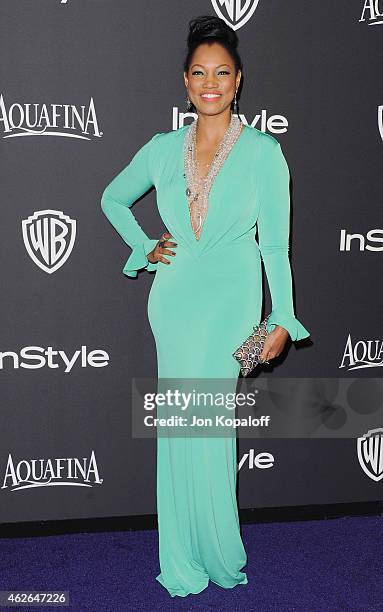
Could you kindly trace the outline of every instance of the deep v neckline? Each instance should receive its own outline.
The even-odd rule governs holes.
[[[207,173],[203,176],[202,177],[199,171],[200,165],[198,159],[197,144],[196,142],[195,149],[195,155],[197,172],[198,176],[198,180],[203,183],[208,177],[211,171],[212,166],[215,158],[220,148],[225,135],[223,137],[216,147],[215,147],[213,156],[211,160],[210,164],[208,164],[208,169]]]
[[[204,222],[202,231],[199,241],[195,236],[191,222],[188,198],[186,194],[186,189],[187,185],[184,164],[184,154],[186,137],[192,124],[185,126],[182,140],[182,149],[181,153],[183,173],[184,183],[184,201],[188,231],[191,235],[193,243],[197,247],[204,243],[206,239],[207,230],[211,216],[212,203],[214,199],[212,196],[218,178],[221,177],[222,173],[229,168],[235,157],[235,151],[239,148],[241,140],[243,140],[244,134],[247,128],[246,124],[242,123],[241,131],[238,137],[230,149],[227,155],[217,173],[214,177],[209,192],[209,204],[206,216]],[[211,169],[211,164],[208,173],[205,178],[206,179]],[[214,159],[213,157],[212,164]]]

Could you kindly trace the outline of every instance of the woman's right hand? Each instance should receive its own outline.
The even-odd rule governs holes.
[[[147,254],[147,258],[149,262],[154,263],[160,261],[168,265],[172,262],[163,257],[164,254],[174,256],[177,254],[166,247],[176,247],[177,243],[167,240],[173,236],[169,233],[164,233],[153,250]]]

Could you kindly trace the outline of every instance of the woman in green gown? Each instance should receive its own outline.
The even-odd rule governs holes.
[[[294,314],[290,263],[288,257],[290,201],[289,196],[289,170],[279,142],[273,137],[241,122],[231,109],[240,82],[242,66],[237,49],[237,34],[220,19],[211,16],[197,18],[190,25],[184,75],[189,100],[194,106],[197,116],[192,123],[172,131],[157,133],[141,147],[130,162],[105,189],[102,195],[102,210],[132,251],[123,269],[125,275],[134,278],[142,268],[155,273],[148,300],[148,316],[157,349],[158,378],[219,378],[237,380],[240,369],[233,353],[261,320],[262,294],[261,259],[264,264],[272,301],[272,310],[268,323],[269,335],[261,356],[268,361],[281,353],[289,335],[294,342],[310,335]],[[236,495],[237,458],[235,437],[157,436],[157,499],[160,573],[156,578],[173,597],[202,592],[211,580],[226,589],[249,582],[242,570],[248,559],[241,538]],[[136,220],[129,207],[153,185],[156,189],[158,211],[168,231],[160,239],[148,237]]]

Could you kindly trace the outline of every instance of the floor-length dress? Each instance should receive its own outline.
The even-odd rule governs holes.
[[[251,332],[254,325],[260,322],[262,302],[261,258],[264,264],[272,301],[268,330],[280,325],[287,329],[292,340],[299,340],[311,335],[294,315],[291,272],[288,254],[290,205],[289,186],[289,170],[279,142],[272,136],[252,127],[245,125],[214,180],[210,190],[208,212],[199,242],[195,237],[190,221],[184,170],[183,143],[189,124],[176,130],[156,134],[140,148],[131,161],[104,190],[101,202],[102,210],[132,251],[123,269],[124,274],[134,278],[142,267],[155,273],[148,300],[148,316],[155,340],[159,378],[238,378],[239,365],[232,354]],[[157,499],[160,573],[156,578],[173,597],[201,592],[211,580],[225,588],[248,583],[247,575],[242,570],[248,560],[241,537],[236,496],[237,457],[235,437],[157,437]],[[158,211],[167,230],[177,244],[175,257],[167,255],[171,265],[147,262],[146,254],[153,249],[160,237],[148,238],[129,209],[153,184],[156,189]]]

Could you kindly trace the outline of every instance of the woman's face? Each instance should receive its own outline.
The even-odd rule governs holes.
[[[235,66],[232,57],[224,47],[218,43],[207,44],[203,43],[197,47],[193,54],[188,72],[184,74],[185,85],[187,89],[189,98],[197,110],[198,114],[213,115],[219,114],[230,109],[230,105],[233,99],[240,82],[241,72],[235,73]],[[220,94],[217,97],[211,98],[204,97],[203,94],[210,93]]]

